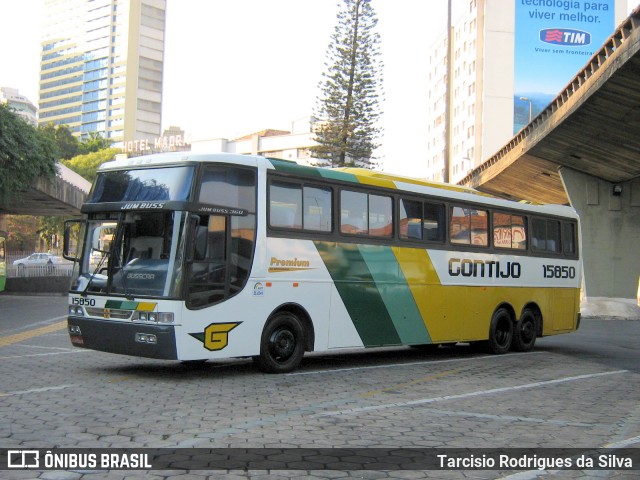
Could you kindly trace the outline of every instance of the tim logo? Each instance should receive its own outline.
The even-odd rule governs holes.
[[[540,40],[543,42],[556,45],[571,46],[585,46],[591,44],[591,36],[588,32],[570,29],[544,29],[540,31]]]

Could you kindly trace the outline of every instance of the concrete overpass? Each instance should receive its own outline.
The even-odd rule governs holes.
[[[88,181],[62,164],[57,164],[57,175],[52,179],[37,178],[31,188],[20,193],[17,199],[5,205],[0,204],[0,218],[3,214],[45,216],[79,216],[81,205],[85,201],[91,185]]]
[[[543,203],[570,203],[581,215],[585,280],[584,292],[587,297],[608,297],[635,298],[640,272],[640,6],[632,13],[551,104],[499,151],[470,173],[459,183],[505,198]]]

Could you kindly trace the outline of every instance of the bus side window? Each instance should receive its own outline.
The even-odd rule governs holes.
[[[488,246],[488,215],[487,211],[470,208],[457,207],[453,206],[451,210],[450,232],[451,244],[458,244],[480,246]]]
[[[367,213],[368,209],[367,194],[345,190],[341,191],[341,232],[346,234],[365,235],[368,233],[368,227],[366,223]]]
[[[225,298],[226,294],[226,278],[227,218],[213,215],[209,217],[202,217],[202,222],[196,232],[194,259],[189,268],[188,297],[188,306],[196,308],[217,302]]]
[[[423,208],[424,210],[424,236],[427,241],[438,242],[442,242],[444,239],[445,229],[444,222],[444,206],[440,204],[435,204],[425,203]]]
[[[400,215],[399,230],[400,238],[405,239],[409,239],[422,240],[423,228],[422,218],[423,220],[422,202],[403,199],[400,200]]]
[[[563,222],[563,244],[564,254],[569,255],[576,255],[576,231],[575,224],[570,222]]]
[[[400,199],[400,208],[399,235],[401,239],[414,240],[425,240],[431,242],[442,242],[444,239],[444,206],[440,204],[425,203],[414,200]]]
[[[304,209],[303,228],[306,230],[312,230],[324,232],[328,232],[332,231],[332,191],[328,188],[304,186],[303,191],[303,203]]]
[[[505,213],[494,212],[493,217],[493,239],[495,248],[505,248],[522,250],[526,249],[526,238],[525,217],[518,215],[512,215]]]
[[[532,247],[534,251],[542,252],[557,253],[561,253],[561,225],[558,220],[536,218],[532,222]]]
[[[542,251],[546,250],[546,224],[545,220],[535,218],[532,222],[532,246],[534,250]]]
[[[341,193],[341,233],[354,235],[363,235],[375,237],[389,237],[393,236],[392,201],[391,197],[344,190]]]
[[[300,185],[285,182],[273,181],[270,186],[269,195],[270,200],[269,217],[269,223],[271,227],[302,229],[302,189]]]
[[[379,237],[391,237],[393,233],[392,206],[392,200],[390,197],[368,194],[369,202],[368,214],[369,218],[369,235]]]
[[[302,230],[310,230],[329,233],[332,229],[332,191],[328,188],[309,186],[289,182],[275,181],[270,182],[269,193],[269,227]]]

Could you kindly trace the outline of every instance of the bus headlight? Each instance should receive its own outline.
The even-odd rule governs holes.
[[[135,341],[138,343],[153,344],[157,344],[157,339],[156,335],[144,333],[136,333],[135,336]]]
[[[139,311],[134,313],[131,320],[136,321],[156,323],[165,323],[165,324],[174,322],[174,314],[171,312],[151,312]]]
[[[75,335],[80,336],[82,335],[80,327],[76,325],[69,325],[68,327],[68,331],[70,335]]]
[[[72,316],[84,316],[84,311],[82,307],[81,306],[73,305],[69,305],[69,315]]]
[[[174,314],[171,312],[161,312],[163,313],[158,313],[158,323],[173,323],[174,321]]]

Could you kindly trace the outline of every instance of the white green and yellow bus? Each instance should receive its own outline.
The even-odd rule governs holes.
[[[69,303],[68,329],[73,346],[143,357],[188,361],[252,356],[262,371],[287,372],[297,368],[305,352],[401,345],[426,346],[467,342],[498,354],[532,349],[537,337],[569,332],[578,329],[581,274],[578,215],[567,206],[524,204],[491,197],[470,189],[352,168],[337,169],[319,168],[264,157],[226,154],[167,153],[113,161],[102,165],[84,207]],[[70,234],[65,235],[65,256],[70,259]]]

